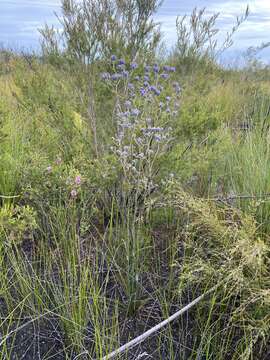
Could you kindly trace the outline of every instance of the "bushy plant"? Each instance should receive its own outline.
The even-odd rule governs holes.
[[[136,213],[139,209],[140,204],[146,201],[157,186],[156,181],[158,170],[158,160],[167,150],[172,137],[172,123],[178,112],[181,88],[178,82],[170,82],[170,78],[176,69],[167,65],[161,67],[157,64],[150,66],[145,64],[144,69],[134,62],[126,66],[125,59],[118,59],[113,55],[112,60],[113,73],[101,73],[102,80],[112,87],[115,92],[116,103],[113,118],[113,123],[115,130],[113,141],[112,151],[120,165],[121,171],[115,200],[120,210],[131,209]]]
[[[1,241],[6,241],[10,247],[10,245],[19,244],[23,241],[25,236],[32,236],[31,232],[37,228],[36,217],[36,213],[31,207],[27,206],[15,206],[5,205],[0,208],[0,235]]]
[[[199,319],[206,319],[193,324],[202,332],[197,342],[194,338],[192,356],[204,355],[208,358],[214,357],[221,360],[228,354],[232,359],[249,358],[253,352],[255,343],[259,352],[263,345],[269,338],[269,315],[268,292],[261,289],[268,283],[269,269],[269,246],[267,241],[262,240],[257,232],[257,225],[252,216],[246,215],[232,207],[220,206],[211,201],[200,200],[183,191],[173,178],[168,184],[167,203],[176,210],[181,218],[180,229],[181,239],[185,239],[183,245],[184,257],[183,262],[179,263],[181,270],[179,282],[179,291],[183,294],[188,289],[193,288],[194,294],[197,290],[205,291],[215,284],[220,284],[210,302],[213,308],[200,305],[196,313]],[[222,317],[225,306],[226,317]]]
[[[195,67],[199,66],[203,68],[208,65],[215,66],[216,62],[222,53],[233,45],[233,37],[242,23],[246,20],[249,14],[249,7],[247,7],[244,15],[236,18],[236,23],[229,32],[228,31],[223,42],[218,42],[218,37],[220,30],[216,27],[216,23],[220,15],[218,12],[208,17],[206,14],[206,8],[200,9],[195,8],[190,16],[185,15],[181,17],[177,17],[176,23],[177,37],[177,42],[174,55],[177,61],[183,66],[184,66],[190,70]]]
[[[42,46],[44,55],[58,55],[61,50],[69,57],[74,60],[78,60],[85,65],[91,63],[97,58],[107,56],[112,52],[119,51],[128,55],[134,57],[140,52],[153,52],[158,44],[160,36],[159,28],[152,18],[162,2],[155,0],[146,1],[130,0],[122,0],[118,1],[110,0],[106,0],[98,1],[88,0],[81,2],[74,0],[62,0],[62,13],[59,20],[63,30],[59,45],[59,37],[54,29],[47,26],[40,31],[43,38]]]

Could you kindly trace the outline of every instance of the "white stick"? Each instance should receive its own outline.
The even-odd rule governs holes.
[[[210,293],[212,292],[220,286],[220,284],[218,284],[210,289],[210,290],[198,297],[183,308],[172,315],[168,318],[147,331],[146,332],[127,343],[111,353],[102,358],[102,360],[106,360],[113,359],[115,356],[120,354],[126,351],[131,349],[141,343],[147,338],[177,318],[199,302],[204,298]]]
[[[20,197],[20,195],[8,196],[4,195],[0,195],[0,198],[7,199],[11,199]]]

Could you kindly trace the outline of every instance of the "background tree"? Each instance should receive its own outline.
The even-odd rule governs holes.
[[[160,39],[160,33],[159,24],[153,20],[153,16],[163,1],[157,0],[85,0],[81,2],[74,0],[62,0],[61,14],[58,18],[62,28],[61,40],[59,37],[55,28],[46,27],[40,31],[42,38],[42,47],[47,54],[62,50],[69,56],[87,64],[98,58],[102,58],[107,56],[112,53],[125,54],[134,58],[140,52],[146,53],[155,51]]]
[[[201,65],[207,63],[215,63],[225,51],[233,45],[233,37],[241,25],[249,16],[249,9],[248,5],[243,16],[236,17],[236,23],[232,27],[225,35],[225,37],[221,36],[221,31],[217,26],[217,22],[220,16],[219,12],[207,17],[206,8],[199,9],[195,8],[189,17],[186,15],[177,17],[176,24],[177,40],[174,52],[174,56],[180,64],[194,67],[196,65]]]

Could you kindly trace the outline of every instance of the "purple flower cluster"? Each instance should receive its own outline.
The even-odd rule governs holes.
[[[169,78],[169,74],[167,73],[162,73],[160,76],[162,77],[160,78],[167,79]]]
[[[163,68],[164,71],[169,72],[175,72],[176,70],[176,68],[168,65],[165,65]]]
[[[134,90],[135,88],[134,84],[132,83],[128,83],[127,87],[128,87],[129,90]]]
[[[103,72],[101,75],[101,79],[103,80],[107,80],[111,79],[111,75],[107,72]]]
[[[133,63],[132,62],[130,66],[132,70],[134,70],[138,68],[138,64],[134,62]]]
[[[56,166],[60,166],[62,164],[62,160],[59,156],[57,159],[56,157],[55,164]],[[47,174],[51,174],[53,171],[53,166],[49,165],[46,169]]]
[[[77,190],[76,189],[72,189],[70,193],[72,199],[76,199],[78,194]]]
[[[126,63],[124,59],[120,59],[118,62],[118,65],[122,66],[120,65],[125,65]]]
[[[156,64],[154,64],[153,69],[154,73],[158,73],[159,71],[160,70],[158,65]]]
[[[170,133],[169,129],[166,129],[162,127],[153,127],[149,126],[149,127],[140,129],[145,137],[151,138],[156,141],[158,142],[165,141],[169,139]]]
[[[118,162],[122,169],[123,181],[133,189],[139,187],[144,192],[156,185],[154,176],[152,171],[156,162],[161,154],[167,151],[167,147],[172,138],[172,129],[168,126],[173,116],[177,115],[179,108],[179,101],[181,90],[179,83],[170,81],[176,71],[175,67],[167,65],[156,64],[146,64],[142,67],[135,61],[128,63],[122,58],[117,58],[114,54],[111,58],[112,65],[112,69],[111,73],[107,72],[101,74],[101,79],[115,89],[117,96],[115,116],[116,118],[116,133],[113,139],[114,145],[111,149],[115,155]],[[72,188],[73,194],[70,196],[75,199],[80,181],[78,178]],[[133,191],[133,194],[138,193]]]
[[[78,195],[79,191],[80,186],[81,187],[83,181],[81,175],[77,175],[74,177],[69,177],[67,178],[65,183],[67,186],[67,190],[69,194],[71,199],[76,199]],[[48,174],[52,174],[54,169],[55,169],[61,165],[62,165],[63,162],[61,158],[59,156],[55,161],[55,166],[49,165],[46,169],[46,173]]]
[[[167,81],[170,77],[170,73],[176,72],[176,68],[168,65],[160,66],[156,63],[152,66],[147,64],[144,67],[144,73],[142,76],[140,66],[134,61],[129,64],[123,58],[117,59],[116,55],[112,55],[111,60],[114,64],[113,68],[115,72],[111,74],[107,72],[101,74],[102,80],[112,83],[122,81],[126,81],[126,86],[128,98],[126,100],[126,107],[129,111],[129,116],[138,117],[140,113],[132,111],[132,101],[138,97],[141,97],[145,103],[154,103],[156,102],[155,98],[160,98],[156,105],[157,111],[161,111],[168,116],[176,116],[178,111],[178,106],[173,106],[173,99],[175,100],[180,96],[181,88],[178,82],[173,82],[172,85]],[[171,87],[170,96],[166,94],[170,85]],[[131,70],[127,70],[128,66]],[[163,84],[165,85],[165,90]]]
[[[175,67],[167,65],[163,66],[156,64],[151,65],[147,64],[142,68],[134,61],[128,64],[123,59],[112,56],[112,73],[105,73],[101,74],[101,78],[112,86],[116,82],[122,82],[123,86],[121,88],[117,87],[116,92],[120,91],[117,101],[116,113],[116,119],[117,129],[112,149],[123,169],[123,173],[130,184],[137,185],[144,187],[154,180],[145,178],[146,173],[150,174],[153,164],[161,153],[167,149],[167,145],[171,139],[171,129],[166,124],[177,114],[179,106],[179,98],[181,91],[179,83],[169,81],[171,74],[176,71]]]
[[[150,73],[151,71],[151,66],[150,65],[146,65],[144,69],[145,69],[145,73]]]
[[[81,185],[82,180],[80,175],[79,175],[75,177],[75,179],[74,183],[79,186]]]
[[[46,169],[46,170],[49,175],[52,171],[52,166],[48,166]]]
[[[115,81],[119,80],[123,77],[122,74],[118,73],[115,73],[111,75],[110,78],[111,80]]]
[[[137,71],[140,71],[139,65],[134,61],[128,65],[124,58],[117,59],[116,55],[111,55],[111,61],[115,64],[113,68],[115,72],[111,74],[107,72],[101,73],[101,80],[108,82],[112,82],[127,81],[126,87],[127,86],[129,97],[128,101],[130,101],[138,95],[148,102],[153,102],[155,97],[161,97],[166,100],[160,101],[156,108],[161,111],[167,104],[167,106],[164,112],[168,115],[177,115],[177,108],[173,109],[170,108],[171,104],[168,96],[164,92],[164,88],[161,83],[167,81],[170,77],[170,73],[176,72],[176,68],[168,65],[160,66],[156,63],[152,66],[148,64],[144,66],[144,75],[139,75]],[[176,97],[180,96],[181,90],[179,83],[175,82],[172,85]],[[134,116],[132,111],[130,115]],[[126,70],[129,66],[130,70]]]
[[[74,180],[74,181],[71,182],[73,185],[74,186],[70,193],[70,195],[72,199],[76,199],[78,195],[78,189],[81,185],[82,183],[82,179],[80,175],[77,175]]]
[[[126,100],[125,103],[125,107],[128,109],[130,109],[132,105],[132,102],[130,100]]]

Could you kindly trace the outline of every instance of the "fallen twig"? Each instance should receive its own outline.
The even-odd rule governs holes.
[[[141,335],[132,340],[111,353],[102,358],[102,360],[107,360],[112,359],[116,356],[131,349],[144,341],[153,334],[170,323],[176,319],[181,315],[186,312],[191,308],[198,303],[208,295],[218,288],[221,285],[219,284],[213,287],[205,293],[198,297],[190,303],[180,310],[175,313],[165,320],[150,329]]]
[[[17,198],[21,196],[19,195],[8,196],[6,195],[0,195],[0,198],[7,199]]]

